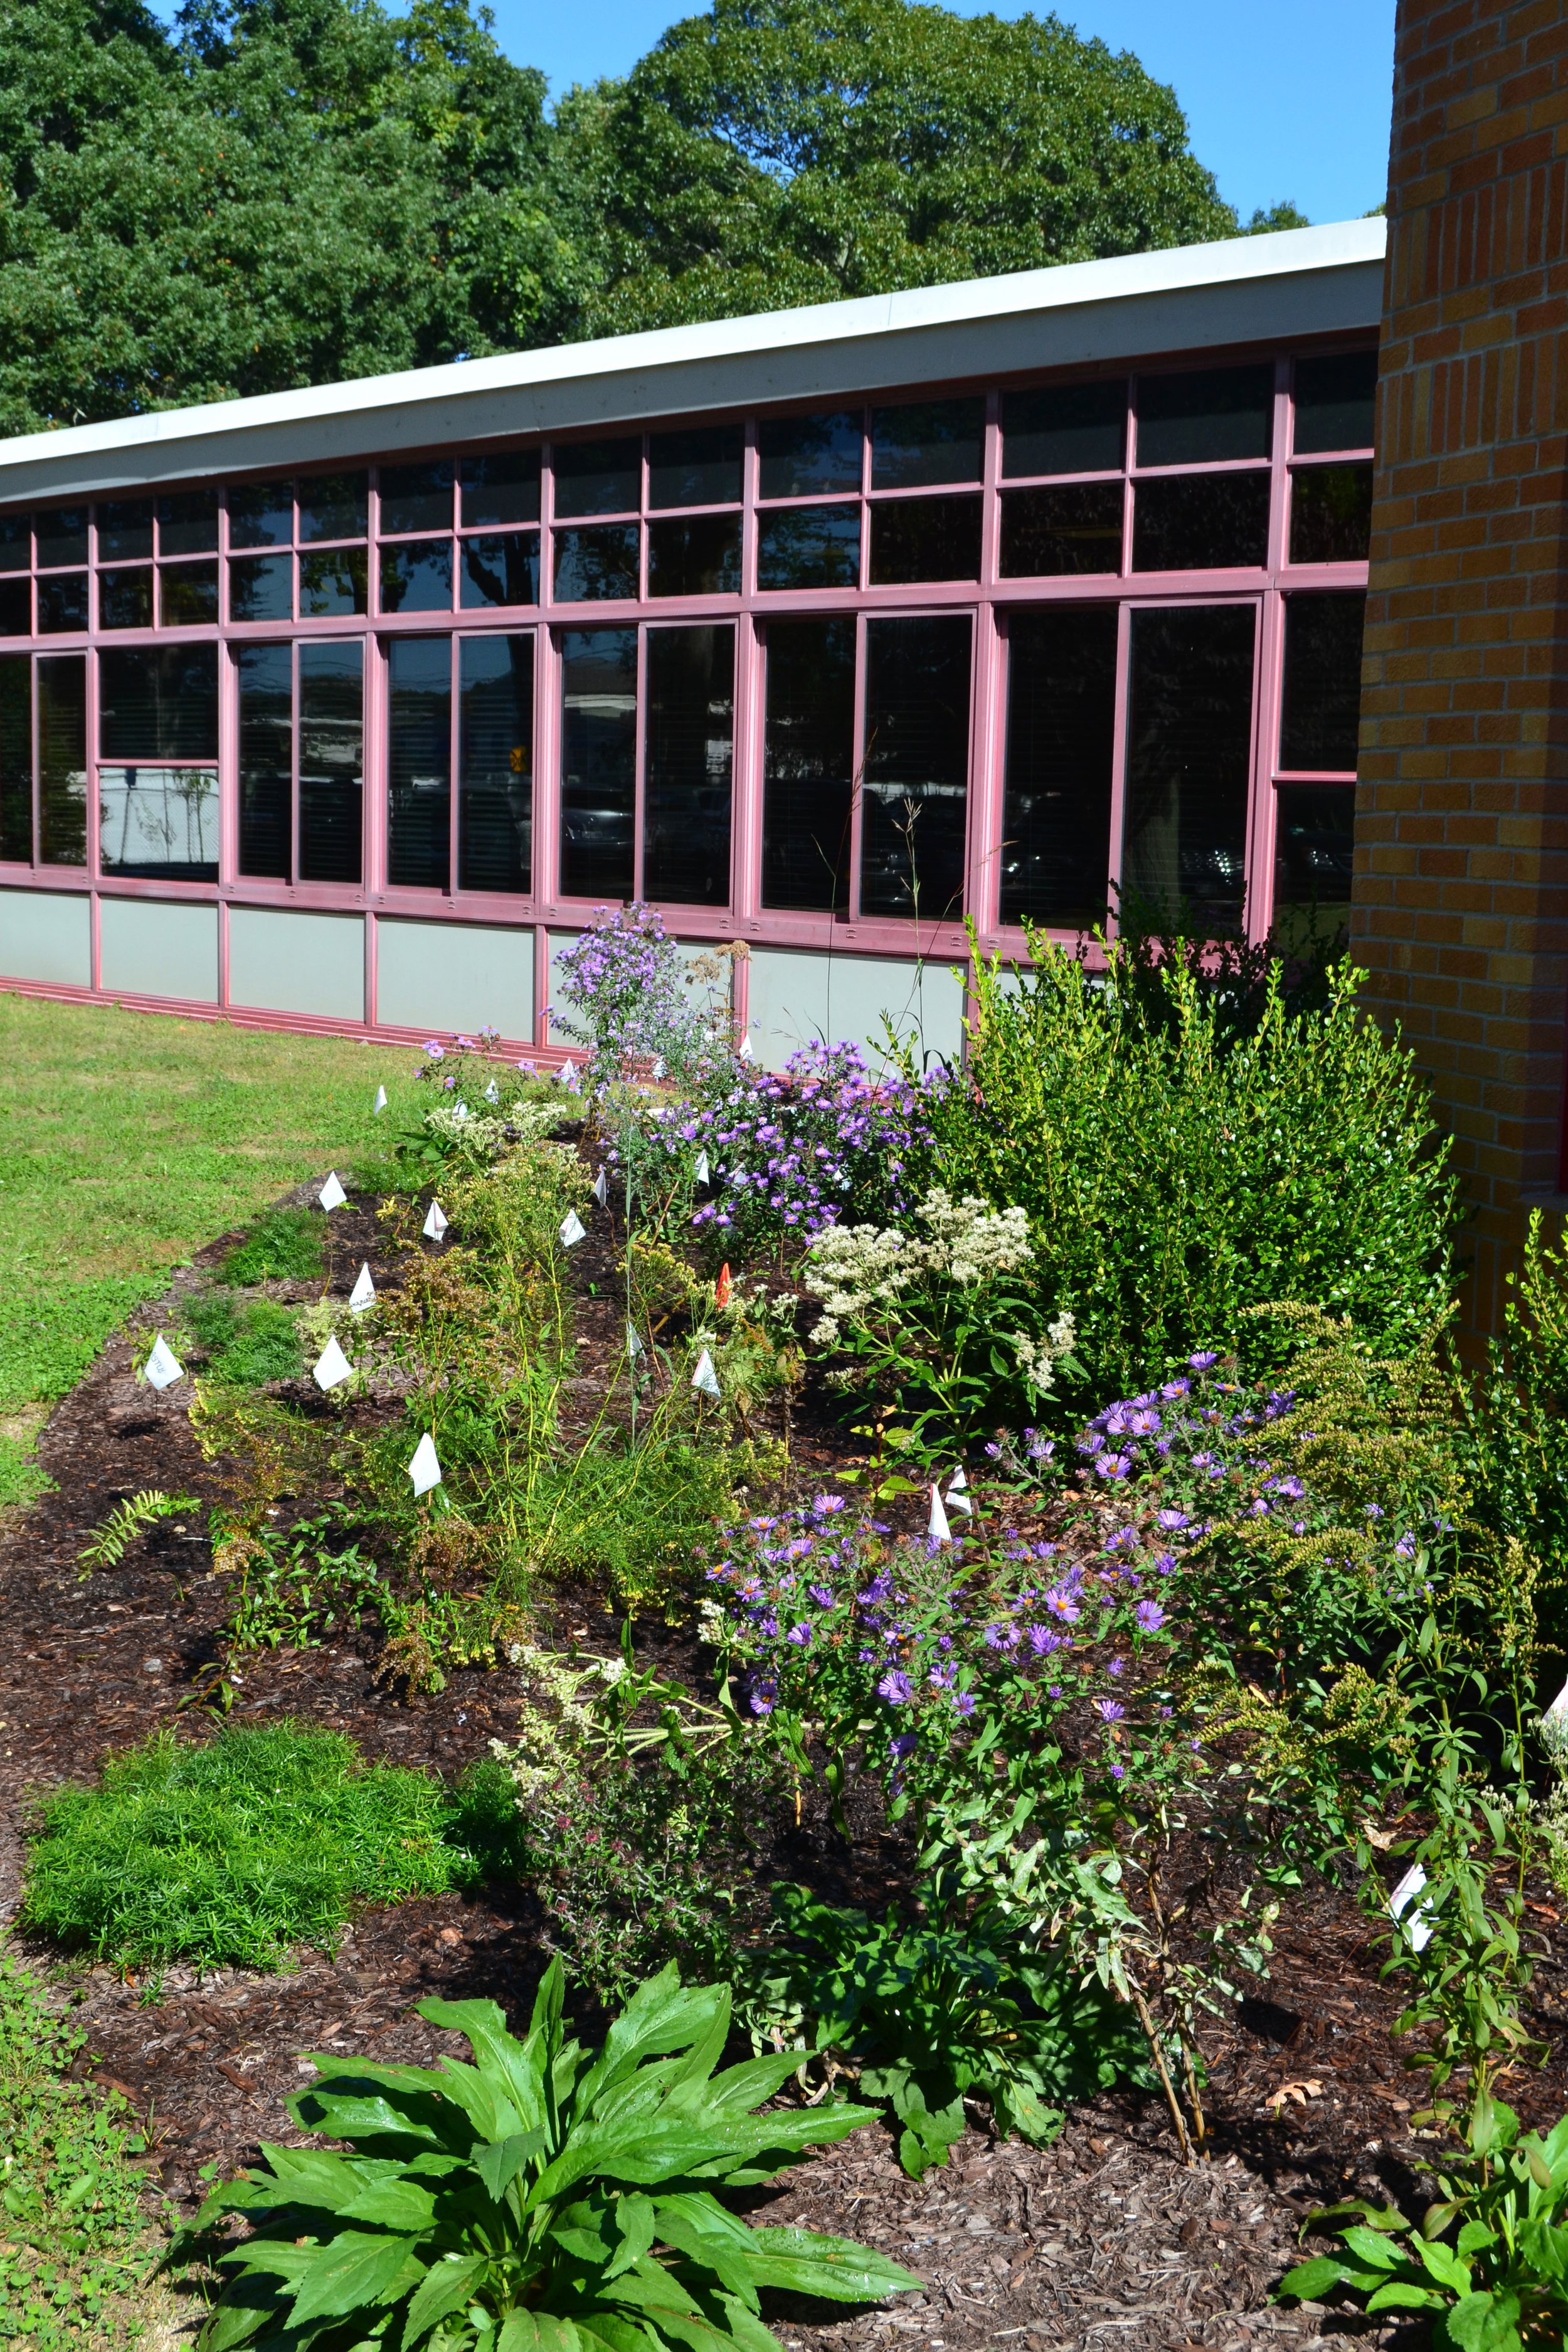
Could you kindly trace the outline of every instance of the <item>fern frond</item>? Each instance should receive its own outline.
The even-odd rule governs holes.
[[[170,1495],[161,1489],[142,1490],[118,1504],[79,1554],[77,1562],[85,1576],[96,1569],[118,1566],[132,1541],[153,1525],[184,1511],[202,1508],[200,1498],[190,1495]]]

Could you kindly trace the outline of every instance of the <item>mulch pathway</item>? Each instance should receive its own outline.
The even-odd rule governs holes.
[[[924,2295],[847,2317],[786,2306],[778,2328],[791,2352],[853,2352],[905,2339],[924,2352],[1004,2352],[1005,2346],[1201,2347],[1405,2342],[1396,2328],[1268,2302],[1313,2205],[1351,2192],[1408,2199],[1426,2144],[1409,2134],[1412,2086],[1390,2040],[1398,1999],[1381,1983],[1365,1919],[1350,1896],[1321,1890],[1288,1904],[1277,1927],[1271,1979],[1211,2033],[1214,2160],[1194,2172],[1182,2168],[1162,2106],[1133,2095],[1106,2096],[1077,2113],[1053,2149],[996,2144],[972,2128],[947,2168],[909,2182],[878,2126],[788,2175],[758,2211],[862,2239],[901,2259],[926,2282]],[[118,1338],[49,1421],[39,1453],[58,1489],[0,1531],[0,1924],[16,1914],[25,1837],[40,1790],[93,1778],[105,1755],[174,1721],[219,1659],[227,1598],[199,1521],[159,1525],[114,1569],[79,1579],[78,1552],[117,1500],[149,1486],[213,1496],[217,1484],[189,1431],[185,1383],[160,1398],[132,1379],[130,1341]],[[202,2168],[232,2174],[265,2139],[295,2137],[279,2103],[305,2075],[299,2053],[323,2048],[416,2063],[462,2046],[414,2014],[426,1996],[495,1998],[519,2023],[550,1952],[542,1915],[525,1887],[498,1885],[362,1916],[332,1958],[307,1951],[286,1975],[173,1968],[142,1983],[16,1932],[11,1948],[68,1990],[90,2038],[82,2068],[124,2093],[148,2125],[150,2192],[186,2213],[203,2195]],[[349,1732],[368,1756],[456,1774],[512,1728],[519,1685],[510,1669],[454,1671],[440,1695],[409,1697],[376,1685],[370,1633],[315,1648],[252,1654],[242,1664],[231,1719],[244,1724],[285,1715]],[[1549,2123],[1568,2107],[1568,1937],[1548,1889],[1531,1912],[1542,1943],[1531,2027],[1552,2045],[1548,2067],[1510,2079],[1504,2092],[1531,2122]],[[355,1202],[331,1221],[331,1279],[345,1290],[366,1258],[381,1284],[397,1278],[369,1203]],[[777,1856],[782,1868],[852,1900],[875,1895],[812,1821]],[[574,1268],[592,1360],[619,1345],[607,1244],[599,1242]],[[611,1648],[617,1622],[590,1592],[564,1594],[559,1627]],[[796,1428],[796,1456],[806,1475],[831,1466],[832,1433],[807,1422]],[[648,1624],[637,1636],[682,1665],[687,1637]],[[175,1279],[172,1298],[233,1244],[229,1235]]]

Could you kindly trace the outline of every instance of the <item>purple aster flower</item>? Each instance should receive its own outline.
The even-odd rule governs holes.
[[[1125,1707],[1118,1702],[1110,1698],[1101,1698],[1095,1702],[1095,1709],[1108,1725],[1115,1723],[1124,1718]]]
[[[1369,1521],[1374,1522],[1381,1519],[1384,1515],[1383,1507],[1374,1501],[1364,1506],[1364,1515]]]
[[[1121,1780],[1125,1776],[1125,1769],[1120,1762],[1114,1762],[1110,1769],[1111,1777]]]
[[[952,1662],[941,1662],[931,1668],[928,1678],[932,1688],[950,1689],[956,1684],[958,1668]]]
[[[1417,1548],[1416,1539],[1413,1531],[1406,1531],[1398,1539],[1394,1547],[1396,1557],[1406,1559],[1414,1557]]]
[[[786,1638],[790,1643],[802,1647],[808,1645],[813,1636],[813,1627],[808,1622],[803,1622],[796,1624],[789,1630]]]
[[[1044,1598],[1044,1606],[1060,1622],[1071,1623],[1078,1621],[1080,1612],[1068,1591],[1059,1587],[1047,1593]]]
[[[918,1735],[911,1733],[897,1735],[889,1743],[889,1751],[896,1763],[902,1763],[918,1747]]]
[[[1098,1476],[1105,1480],[1118,1480],[1125,1476],[1131,1466],[1131,1457],[1121,1454],[1102,1454],[1097,1460],[1095,1465]]]
[[[830,1589],[822,1584],[813,1583],[807,1587],[808,1595],[820,1608],[826,1609],[834,1605],[834,1596]]]
[[[1063,1646],[1063,1638],[1046,1626],[1033,1625],[1028,1630],[1028,1640],[1035,1655],[1041,1658],[1049,1655]]]
[[[911,1698],[913,1686],[910,1676],[902,1671],[893,1670],[885,1675],[876,1685],[878,1694],[891,1705],[903,1705]]]
[[[1106,1671],[1112,1678],[1120,1678],[1124,1670],[1124,1661],[1119,1657],[1112,1657],[1108,1663]]]
[[[1135,1612],[1136,1621],[1141,1629],[1146,1633],[1156,1633],[1166,1622],[1165,1612],[1153,1601],[1146,1600],[1138,1603]]]
[[[1187,1360],[1190,1370],[1200,1372],[1207,1370],[1218,1360],[1217,1351],[1210,1350],[1200,1350],[1191,1355]]]
[[[974,1712],[975,1699],[972,1693],[966,1691],[954,1694],[953,1704],[956,1711],[963,1717],[967,1717]]]
[[[1168,1532],[1173,1533],[1186,1529],[1191,1524],[1190,1515],[1173,1507],[1165,1507],[1161,1509],[1157,1515],[1159,1525]]]

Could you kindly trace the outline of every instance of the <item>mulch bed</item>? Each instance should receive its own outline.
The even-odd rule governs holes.
[[[878,2244],[927,2281],[924,2297],[858,2316],[786,2310],[779,2332],[799,2352],[910,2342],[927,2352],[1002,2352],[1005,2345],[1233,2348],[1252,2343],[1403,2342],[1396,2328],[1268,2304],[1311,2206],[1352,2192],[1408,2200],[1426,2146],[1408,2132],[1414,2091],[1390,2040],[1398,1999],[1381,1983],[1365,1919],[1350,1897],[1319,1891],[1289,1904],[1277,1927],[1272,1979],[1210,2035],[1215,2160],[1193,2173],[1180,2167],[1164,2110],[1153,2100],[1110,2095],[1077,2113],[1056,2147],[1040,2152],[970,2131],[949,2167],[910,2183],[879,2126],[787,2176],[759,2210]],[[0,1532],[0,1923],[16,1913],[25,1834],[38,1791],[94,1777],[105,1755],[173,1722],[214,1671],[228,1601],[200,1522],[161,1524],[116,1568],[79,1580],[78,1552],[116,1502],[143,1487],[216,1492],[186,1421],[187,1383],[160,1398],[132,1379],[130,1341],[118,1338],[47,1423],[39,1454],[58,1489]],[[203,2195],[202,2168],[230,2175],[267,2139],[295,2137],[279,2102],[304,2075],[300,2052],[325,2048],[417,2063],[461,2045],[413,2013],[422,1998],[490,1996],[519,2023],[550,1954],[542,1916],[525,1888],[498,1885],[361,1916],[332,1958],[309,1952],[284,1976],[173,1968],[144,1984],[17,1934],[12,1948],[72,1990],[91,2040],[82,2066],[128,2096],[150,2127],[150,2189],[184,2213]],[[455,1775],[512,1728],[519,1685],[510,1669],[454,1671],[439,1696],[408,1697],[375,1684],[370,1633],[312,1649],[254,1653],[242,1663],[231,1718],[244,1724],[286,1715],[350,1733],[367,1755]],[[1531,1912],[1542,1940],[1532,2029],[1551,2044],[1551,2063],[1502,2086],[1529,2121],[1546,2124],[1568,2108],[1568,1937],[1548,1889]],[[586,1370],[620,1345],[609,1245],[599,1237],[574,1255]],[[878,1898],[829,1832],[810,1821],[775,1860],[842,1900]],[[367,1258],[380,1286],[397,1278],[370,1203],[355,1202],[330,1221],[331,1276],[345,1290]],[[558,1629],[611,1648],[618,1622],[592,1593],[564,1594]],[[802,1475],[829,1471],[837,1441],[806,1418],[794,1433]],[[689,1671],[687,1637],[648,1623],[637,1637]],[[234,1244],[228,1235],[176,1278],[171,1299]],[[888,1840],[883,1888],[896,1878],[901,1859]]]

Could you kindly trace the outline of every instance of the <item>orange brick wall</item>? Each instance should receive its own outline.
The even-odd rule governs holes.
[[[1363,705],[1352,941],[1384,1012],[1397,1019],[1434,1082],[1477,1215],[1468,1237],[1475,1260],[1468,1320],[1489,1328],[1531,1202],[1560,1201],[1568,957],[1568,583],[1564,577],[1564,467],[1568,416],[1568,0],[1401,0],[1397,33],[1376,477]]]

